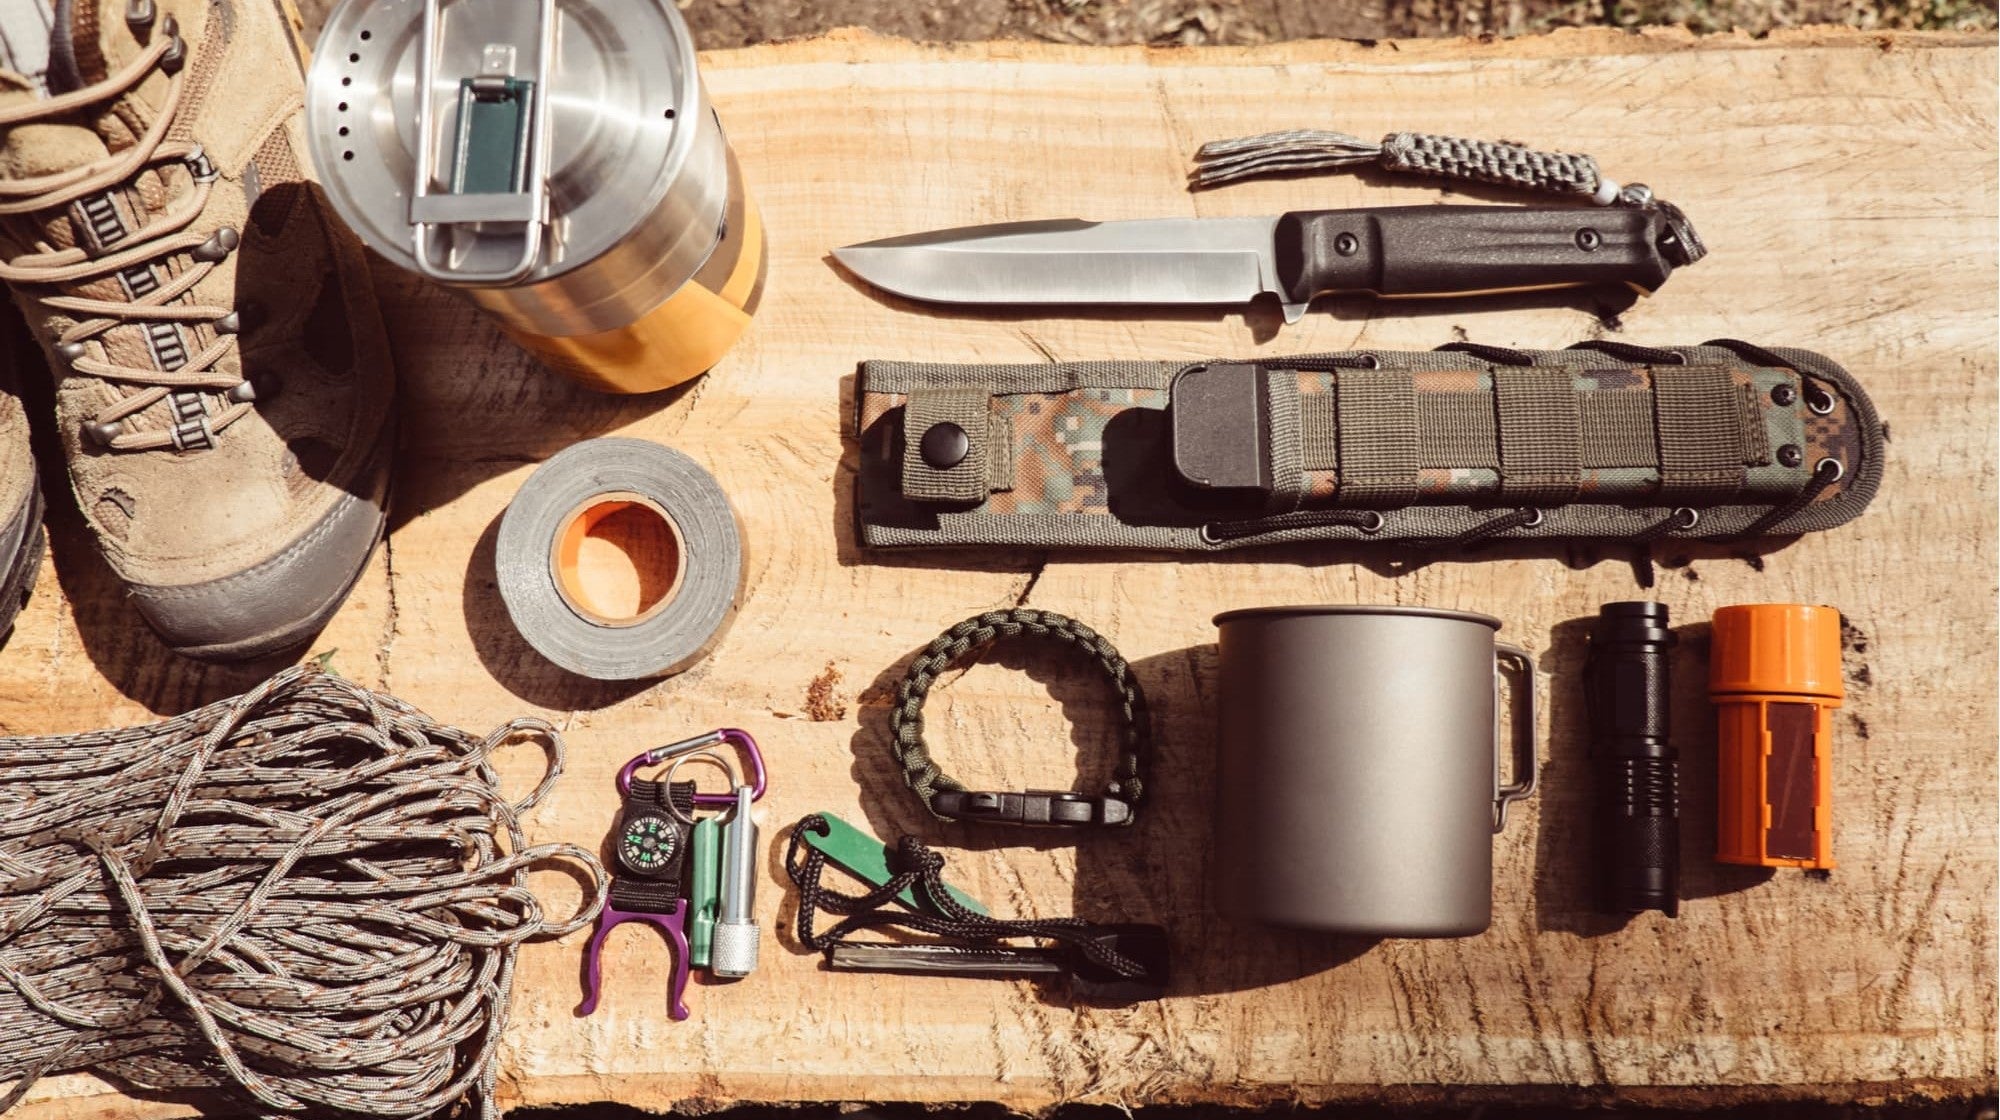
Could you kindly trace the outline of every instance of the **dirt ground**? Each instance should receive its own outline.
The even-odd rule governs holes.
[[[1576,25],[1639,26],[1680,23],[1699,33],[1740,29],[1757,34],[1779,27],[1828,22],[1866,28],[1978,29],[1995,27],[1995,0],[915,0],[678,0],[700,43],[712,47],[737,46],[851,25],[920,40],[1027,38],[1094,44],[1250,44],[1297,38],[1378,38],[1492,34],[1511,36]]]
[[[702,47],[734,47],[853,26],[922,41],[1016,38],[1113,45],[1251,44],[1298,38],[1368,39],[1460,35],[1523,35],[1565,26],[1604,25],[1623,27],[1679,24],[1702,33],[1739,29],[1753,33],[1820,22],[1865,28],[1992,30],[2000,0],[676,0]],[[336,0],[305,0],[299,4],[313,30]]]

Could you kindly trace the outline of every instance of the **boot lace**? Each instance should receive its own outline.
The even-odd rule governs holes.
[[[127,283],[128,300],[59,294],[40,297],[45,306],[78,318],[56,338],[56,351],[71,371],[124,387],[117,400],[86,421],[83,433],[98,445],[118,451],[187,450],[212,446],[215,435],[251,411],[254,393],[242,376],[215,367],[231,350],[240,321],[231,307],[179,301],[226,259],[239,243],[239,233],[226,227],[207,235],[187,229],[204,210],[216,175],[199,144],[165,140],[183,97],[185,46],[170,16],[145,50],[105,80],[56,96],[0,109],[0,130],[55,120],[129,92],[158,67],[170,75],[166,104],[134,145],[81,166],[34,177],[0,181],[0,215],[20,215],[50,210],[119,188],[150,166],[180,162],[193,178],[193,189],[138,229],[123,233],[115,251],[94,258],[84,247],[42,248],[0,263],[0,281],[56,289],[113,275],[140,278],[143,294]],[[157,339],[164,325],[177,361],[161,361],[172,368],[130,366],[111,361],[103,346],[89,344],[120,324],[141,324]],[[169,398],[175,421],[173,427],[135,430],[123,421]],[[189,353],[177,324],[205,324],[215,330],[215,342]],[[178,254],[188,254],[188,266],[178,275],[164,279],[152,266]],[[211,411],[206,395],[224,393],[221,410]]]

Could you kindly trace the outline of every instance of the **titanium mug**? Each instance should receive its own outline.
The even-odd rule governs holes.
[[[702,84],[689,31],[671,0],[345,0],[327,18],[306,82],[307,141],[333,210],[367,245],[394,263],[448,287],[492,315],[511,338],[545,364],[594,389],[643,393],[685,382],[712,367],[746,330],[762,289],[766,255],[762,225]]]
[[[1534,659],[1525,651],[1495,641],[1500,620],[1477,613],[1416,607],[1308,606],[1229,611],[1214,618],[1220,632],[1218,887],[1223,913],[1271,926],[1371,937],[1459,937],[1482,933],[1491,921],[1492,836],[1503,828],[1507,804],[1531,795],[1535,786]],[[1526,733],[1514,736],[1514,782],[1501,783],[1500,662],[1513,659],[1525,670],[1516,714]]]

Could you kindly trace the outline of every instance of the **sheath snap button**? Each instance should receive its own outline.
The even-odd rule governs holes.
[[[1787,444],[1777,448],[1776,457],[1781,465],[1787,468],[1796,468],[1803,464],[1803,450],[1797,445]]]
[[[926,465],[937,470],[947,470],[961,463],[970,451],[970,440],[964,429],[955,423],[944,421],[933,425],[924,432],[920,442],[920,454]]]
[[[1773,403],[1781,407],[1791,406],[1797,398],[1797,391],[1790,384],[1780,384],[1773,387],[1770,395]]]

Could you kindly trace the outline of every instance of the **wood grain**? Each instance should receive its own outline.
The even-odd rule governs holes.
[[[1126,1104],[1470,1097],[1512,1083],[1552,1099],[1874,1098],[1990,1090],[1995,1070],[1995,52],[1992,38],[1815,32],[1756,39],[1575,32],[1507,42],[1300,43],[1247,50],[1091,50],[1016,43],[928,48],[856,34],[707,55],[705,74],[771,234],[770,280],[753,334],[711,375],[686,390],[643,399],[598,398],[542,372],[460,303],[386,267],[377,271],[404,381],[396,527],[366,580],[312,653],[449,721],[480,729],[527,710],[552,715],[569,733],[571,773],[534,820],[536,835],[595,843],[610,825],[614,769],[642,747],[721,724],[749,728],[769,749],[776,785],[761,809],[767,838],[809,810],[829,809],[891,837],[908,829],[949,846],[954,875],[1003,913],[1117,915],[1173,927],[1180,969],[1172,998],[1119,1011],[1079,1009],[1016,984],[830,976],[788,939],[768,939],[761,972],[737,985],[696,985],[691,1022],[665,1019],[662,946],[642,932],[613,939],[607,1002],[592,1019],[574,1019],[580,937],[524,953],[503,1075],[510,1104],[611,1099],[651,1109],[741,1100],[996,1099],[1027,1110],[1074,1099]],[[1420,567],[1292,549],[1196,560],[997,551],[948,569],[935,556],[864,556],[849,528],[853,450],[839,434],[856,360],[873,357],[968,361],[1245,355],[1477,341],[1552,347],[1606,333],[1664,345],[1726,336],[1823,350],[1864,380],[1892,429],[1888,473],[1875,509],[1847,528],[1758,552],[1662,547],[1659,595],[1690,630],[1676,658],[1688,897],[1678,922],[1649,913],[1618,929],[1587,912],[1588,790],[1579,690],[1580,618],[1641,591],[1623,550],[1514,553]],[[1690,211],[1714,252],[1614,323],[1556,303],[1331,306],[1278,333],[1260,316],[1092,317],[946,315],[876,298],[827,264],[834,245],[939,226],[1008,219],[1263,214],[1289,208],[1431,201],[1431,188],[1336,176],[1263,182],[1192,196],[1180,184],[1200,141],[1290,126],[1427,130],[1592,152],[1614,178],[1643,180]],[[1236,929],[1207,906],[1215,613],[1223,608],[1304,602],[1423,604],[1490,611],[1544,662],[1544,786],[1496,840],[1495,925],[1478,939],[1360,945]],[[1082,617],[1130,657],[1162,716],[1158,798],[1135,833],[1067,847],[990,847],[931,825],[899,785],[882,737],[886,685],[933,634],[977,610],[1023,602]],[[653,687],[603,686],[566,677],[530,652],[501,613],[491,568],[496,519],[535,463],[571,441],[612,432],[670,442],[710,467],[733,498],[747,537],[747,595],[712,659]],[[1837,872],[1749,881],[1709,863],[1713,734],[1701,692],[1701,621],[1723,603],[1787,600],[1835,603],[1849,619],[1849,695],[1835,751]],[[70,518],[57,517],[53,568],[0,660],[0,730],[29,734],[128,723],[240,690],[265,672],[176,662],[124,607]],[[1016,787],[1104,773],[1104,701],[1088,679],[1032,656],[974,668],[932,701],[936,749],[966,781]],[[79,1075],[44,1082],[20,1117],[169,1116],[185,1105],[131,1101]],[[773,850],[757,909],[767,931],[790,914]],[[575,901],[561,877],[541,876],[552,908]]]

